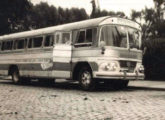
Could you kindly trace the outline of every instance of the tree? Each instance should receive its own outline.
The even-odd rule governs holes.
[[[96,5],[95,0],[93,0],[91,1],[92,7],[92,12],[90,17],[93,18],[97,17],[96,16]]]
[[[28,11],[29,10],[31,6],[30,7],[30,2],[27,0],[0,0],[0,19],[1,17],[0,22],[0,34],[4,34],[14,32],[19,31],[23,29],[23,26],[22,25],[24,21],[23,22],[23,18],[27,15]]]
[[[156,10],[159,20],[161,19],[160,10],[161,12],[161,6],[165,1],[165,0],[153,0],[155,4]]]
[[[144,17],[145,23],[143,26],[143,34],[145,42],[144,43],[145,48],[148,48],[145,50],[145,54],[143,56],[143,62],[145,69],[145,75],[147,78],[148,79],[164,79],[164,75],[165,69],[164,70],[165,60],[165,50],[164,46],[165,38],[165,32],[164,34],[165,28],[165,21],[162,19],[161,18],[160,11],[161,13],[161,5],[163,4],[164,0],[154,0],[155,4],[155,8],[154,9],[150,9],[146,8],[142,11]]]
[[[122,12],[118,11],[116,14],[116,16],[121,17],[125,17],[126,16],[124,12]]]
[[[57,21],[58,14],[57,9],[53,6],[49,6],[48,3],[42,2],[41,3],[36,5],[35,7],[34,5],[31,13],[30,16],[32,28],[36,29],[37,28],[41,28],[50,26],[58,24]]]
[[[141,16],[141,11],[132,10],[131,14],[131,18],[132,20],[137,21],[137,19],[141,19],[142,15]]]
[[[154,9],[150,8],[146,8],[143,10],[142,11],[143,18],[145,22],[142,27],[143,29],[143,37],[144,39],[148,39],[150,37],[154,38],[156,35],[156,31],[157,31],[156,27],[157,23],[157,14],[156,14]]]
[[[66,23],[66,17],[65,10],[63,8],[59,7],[58,10],[58,15],[59,23],[61,24]]]
[[[48,5],[48,3],[44,2],[42,2],[34,6],[33,7],[31,11],[28,16],[29,19],[31,19],[27,21],[29,21],[29,25],[27,26],[32,26],[29,28],[34,29],[36,29],[46,27],[62,24],[67,23],[83,20],[87,19],[89,18],[85,10],[83,9],[74,8],[68,9],[69,8],[65,9],[60,7],[57,8],[53,6]]]
[[[165,20],[162,19],[161,12],[162,8],[161,7],[165,2],[165,0],[153,0],[155,4],[154,17],[152,17],[152,22],[153,22],[152,26],[152,30],[156,31],[156,36],[154,35],[156,37],[165,37],[165,32],[164,34],[165,28],[165,23],[164,25]]]

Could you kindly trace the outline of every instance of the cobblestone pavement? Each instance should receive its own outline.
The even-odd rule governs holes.
[[[145,81],[130,82],[129,87],[123,90],[110,90],[106,88],[102,88],[97,90],[93,92],[86,92],[79,89],[78,85],[74,83],[62,82],[58,82],[54,85],[43,85],[33,82],[29,85],[16,85],[12,84],[10,80],[0,80],[0,120],[165,120],[165,82],[161,82]]]

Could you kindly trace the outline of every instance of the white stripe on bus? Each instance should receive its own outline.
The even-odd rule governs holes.
[[[61,63],[65,62],[63,63],[68,63],[72,60],[71,59],[70,57],[53,57],[53,62],[63,62]]]
[[[47,77],[62,78],[70,78],[70,71],[30,71],[22,70],[18,73],[20,73],[20,76],[24,76],[39,77]]]
[[[8,75],[8,70],[0,70],[0,75]]]

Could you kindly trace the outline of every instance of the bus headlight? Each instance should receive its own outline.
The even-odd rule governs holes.
[[[105,62],[100,64],[99,66],[99,70],[102,71],[112,71],[110,72],[118,71],[119,70],[119,66],[118,62],[112,61],[114,62]]]
[[[141,63],[137,63],[136,70],[140,73],[144,73],[144,68],[142,64]]]

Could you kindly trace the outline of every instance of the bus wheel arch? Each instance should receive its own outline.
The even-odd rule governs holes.
[[[9,68],[8,75],[11,75],[12,77],[12,81],[16,84],[20,83],[21,79],[19,75],[19,70],[17,66],[15,65],[11,65]]]
[[[8,75],[12,75],[12,73],[15,72],[13,71],[17,69],[18,71],[18,69],[17,65],[10,65],[8,71]]]
[[[72,77],[74,81],[75,79],[77,82],[78,78],[78,74],[80,71],[80,69],[84,66],[88,66],[92,71],[92,69],[89,63],[87,62],[78,62],[75,66],[73,70],[72,76],[73,75]]]
[[[78,80],[81,88],[84,90],[93,90],[95,87],[95,79],[94,81],[93,76],[92,69],[89,63],[85,62],[81,62],[79,63],[78,63],[75,67],[73,74],[73,78],[74,80]]]

